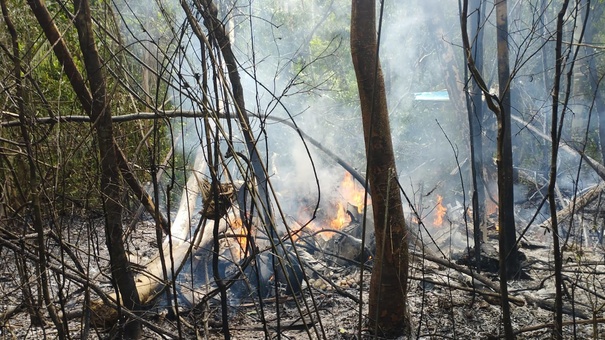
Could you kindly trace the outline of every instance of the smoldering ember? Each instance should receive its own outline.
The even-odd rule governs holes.
[[[546,339],[605,339],[605,27],[603,1],[436,1],[287,0],[89,1],[0,0],[0,113],[0,338],[5,339]]]

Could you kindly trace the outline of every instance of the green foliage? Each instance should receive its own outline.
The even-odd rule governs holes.
[[[28,131],[34,144],[33,155],[36,160],[36,171],[41,183],[40,189],[49,214],[59,214],[76,210],[101,210],[101,197],[99,193],[98,155],[92,123],[77,123],[35,124],[35,118],[80,115],[86,115],[76,97],[71,84],[40,27],[25,1],[9,1],[10,18],[17,30],[19,40],[24,109],[24,114],[29,120]],[[111,97],[111,109],[114,116],[148,110],[147,104],[136,98],[156,98],[161,102],[165,101],[167,86],[164,82],[158,87],[149,83],[147,97],[143,96],[141,88],[143,68],[138,60],[132,57],[117,38],[121,33],[117,30],[118,24],[113,21],[115,17],[101,15],[112,12],[103,7],[111,4],[98,2],[94,11],[98,24],[105,27],[96,26],[98,48],[107,67],[104,71],[107,78],[108,92]],[[0,184],[4,202],[10,210],[18,210],[20,205],[30,200],[28,187],[29,173],[23,148],[16,143],[22,143],[22,136],[18,126],[0,130],[2,138],[0,156]],[[151,121],[143,122],[139,121],[113,125],[116,140],[127,156],[141,181],[149,181],[149,162],[152,158],[152,152],[159,152],[156,158],[161,159],[170,147],[165,139],[165,128],[161,123],[157,127],[162,140],[154,141],[143,137],[154,127]],[[4,91],[0,92],[0,109],[4,112],[19,113],[18,99],[13,75],[12,42],[7,30],[0,30],[0,42],[4,48],[0,52],[0,78],[8,80],[4,85]],[[47,2],[48,8],[82,75],[87,77],[82,62],[77,33],[70,18],[64,15],[64,10],[73,11],[71,2],[65,3],[65,9],[57,2]]]
[[[251,71],[253,42],[258,79],[294,113],[313,117],[310,132],[313,124],[329,126],[332,132],[321,137],[350,147],[340,151],[357,165],[364,162],[358,107],[357,86],[350,58],[349,37],[350,3],[344,0],[326,1],[288,1],[265,0],[253,4],[252,13],[233,2],[216,2],[228,28],[235,31],[235,49],[244,70]],[[439,59],[439,41],[435,39],[435,23],[431,15],[440,16],[446,35],[441,38],[458,48],[458,17],[445,6],[431,7],[435,2],[414,1],[404,7],[391,1],[386,3],[381,50],[381,60],[388,92],[393,134],[399,159],[408,158],[407,163],[415,167],[409,156],[419,154],[422,147],[444,143],[439,133],[434,133],[437,119],[444,126],[459,126],[445,104],[414,103],[413,92],[440,90],[445,87]],[[168,85],[170,73],[191,71],[171,69],[165,59],[174,58],[179,45],[194,44],[174,38],[180,9],[177,3],[146,3],[97,1],[93,3],[98,47],[106,67],[112,114],[116,116],[160,108],[169,108],[174,99]],[[86,205],[99,208],[98,196],[89,193],[97,187],[97,156],[92,124],[63,123],[52,126],[31,123],[29,130],[36,143],[35,151],[40,160],[37,165],[49,202],[58,197],[66,205]],[[19,46],[23,65],[25,114],[31,119],[50,116],[85,115],[63,70],[25,1],[9,0],[11,15],[19,33]],[[142,182],[149,181],[150,161],[159,162],[170,148],[165,122],[140,121],[114,124],[115,137]],[[537,57],[526,63],[516,76],[526,84],[524,89],[518,82],[513,83],[520,99],[515,109],[522,114],[536,112],[544,104],[534,99],[538,96],[533,91],[540,77],[549,70]],[[86,76],[79,51],[77,33],[65,11],[73,12],[72,2],[48,1],[47,5],[81,72]],[[0,76],[5,79],[0,97],[1,110],[18,113],[14,83],[11,75],[10,40],[7,30],[0,30],[0,41],[4,47],[0,52]],[[2,129],[4,161],[0,173],[4,183],[15,177],[6,164],[13,164],[22,169],[25,163],[20,146],[5,141],[22,142],[19,128]],[[528,56],[540,46],[538,38],[519,40],[527,32],[519,25],[518,35],[511,35],[515,58],[524,47]],[[532,20],[531,4],[520,3],[512,24],[521,25]],[[264,112],[278,106],[272,96],[262,94],[258,110]],[[491,21],[486,24],[486,59],[492,59],[489,36],[495,32]],[[575,85],[574,94],[593,96],[582,77]],[[605,57],[600,49],[595,57],[599,72],[605,72]],[[600,29],[594,36],[594,45],[605,41],[605,34]],[[27,183],[27,171],[20,171],[15,183]],[[453,63],[463,72],[464,64],[460,52]],[[526,147],[527,163],[535,162],[530,156],[539,154]],[[173,160],[180,170],[185,166],[184,158]],[[184,178],[178,170],[175,183],[184,184]],[[605,17],[596,18],[598,27],[605,25]],[[484,73],[490,76],[494,64],[488,64]],[[463,138],[456,135],[454,139],[462,149]],[[452,135],[463,133],[458,130],[446,132]],[[230,23],[227,14],[233,15],[234,24]],[[416,63],[403,69],[402,63]],[[551,17],[555,11],[551,7],[547,13]],[[248,92],[255,87],[246,84]],[[316,112],[306,113],[311,106]],[[253,101],[247,93],[248,104]],[[159,78],[156,71],[168,80]]]

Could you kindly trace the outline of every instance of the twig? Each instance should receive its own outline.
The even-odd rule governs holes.
[[[351,294],[344,290],[328,278],[320,273],[316,270],[310,266],[306,266],[308,268],[316,274],[327,283],[334,288],[337,293],[352,300],[356,303],[360,302],[359,298]]]
[[[499,293],[480,289],[475,288],[471,288],[463,286],[460,286],[449,283],[442,282],[425,277],[424,278],[420,277],[410,276],[409,278],[412,280],[423,281],[457,290],[460,290],[473,293],[476,293],[483,296],[487,296],[499,299],[502,297]],[[525,303],[522,299],[516,300],[514,298],[509,300],[513,301],[512,302],[522,307]]]
[[[157,110],[158,113],[150,112],[140,112],[122,115],[112,116],[112,122],[117,123],[128,122],[138,120],[149,120],[163,118],[203,118],[209,116],[208,112],[189,111],[183,110]],[[271,116],[263,116],[262,118],[283,124],[295,130],[306,140],[334,160],[346,170],[361,184],[365,187],[365,178],[345,161],[325,147],[319,142],[304,132],[297,126],[285,119]],[[58,122],[88,123],[92,122],[90,117],[77,115],[70,115],[66,116],[46,117],[36,118],[35,124],[54,124]],[[22,125],[18,120],[9,120],[11,121],[0,122],[0,127],[14,127]],[[213,113],[219,118],[223,119],[236,118],[219,113]],[[249,112],[246,114],[260,118],[257,114]],[[12,116],[12,113],[3,111],[2,114]]]
[[[11,318],[16,315],[26,310],[26,306],[24,302],[21,302],[21,303],[15,306],[9,307],[5,312],[0,315],[0,324],[3,325]]]
[[[547,328],[551,329],[555,327],[554,323],[544,323],[542,324],[534,325],[519,329],[513,332],[515,335]],[[605,318],[598,318],[596,319],[587,320],[573,321],[567,321],[562,323],[562,326],[579,325],[605,323]],[[493,339],[504,338],[504,335],[500,335],[496,336],[491,336],[488,338]]]

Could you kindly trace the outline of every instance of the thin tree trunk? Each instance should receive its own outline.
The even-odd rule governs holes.
[[[557,16],[556,29],[555,52],[555,70],[552,93],[551,134],[552,145],[551,152],[550,174],[548,192],[548,196],[550,208],[553,239],[554,261],[555,270],[554,274],[555,278],[555,311],[554,332],[553,336],[557,339],[562,339],[562,310],[563,306],[562,299],[562,264],[556,202],[555,189],[557,177],[557,172],[558,150],[561,133],[559,126],[559,120],[562,121],[563,117],[559,118],[559,97],[563,67],[563,55],[562,51],[563,29],[566,13],[569,1],[565,0]]]
[[[29,169],[29,193],[32,197],[31,204],[34,228],[37,234],[38,260],[36,268],[38,287],[42,294],[44,303],[51,319],[58,333],[58,338],[63,339],[66,337],[64,324],[59,320],[55,306],[52,300],[49,285],[49,278],[47,270],[47,253],[41,207],[39,182],[34,151],[32,144],[27,122],[21,71],[21,58],[17,33],[16,29],[13,24],[8,11],[5,0],[1,0],[1,5],[3,17],[11,37],[13,57],[14,73],[16,89],[15,97],[19,115],[21,134],[23,138]],[[40,313],[36,311],[35,317],[40,321]]]
[[[587,64],[588,68],[588,80],[590,88],[594,96],[594,107],[598,116],[600,149],[602,158],[601,162],[605,165],[605,99],[601,93],[600,88],[602,78],[599,74],[596,59],[599,54],[596,48],[592,47],[586,47]],[[594,40],[599,30],[598,24],[602,17],[605,7],[604,5],[599,3],[594,5],[594,9],[590,12],[589,21],[585,34],[585,41],[589,44],[594,44]],[[591,1],[588,1],[588,6],[590,6]]]
[[[558,211],[554,216],[558,223],[562,222],[569,219],[573,217],[575,213],[579,211],[596,199],[605,189],[605,182],[601,182],[581,195],[575,195],[568,206]],[[553,225],[553,216],[538,225],[537,228],[543,229],[544,228],[552,229]]]
[[[100,156],[101,174],[101,189],[105,218],[106,243],[109,250],[112,279],[115,288],[119,293],[124,306],[130,310],[135,312],[140,309],[140,302],[132,272],[129,267],[122,238],[123,234],[122,221],[122,206],[120,202],[122,187],[118,158],[118,154],[114,145],[110,98],[107,96],[105,78],[102,72],[103,67],[95,44],[90,7],[88,0],[74,0],[76,14],[74,24],[78,32],[79,42],[82,53],[90,87],[90,91],[94,94],[90,114],[95,123]],[[140,321],[134,320],[129,320],[124,323],[124,332],[121,336],[134,339],[140,337],[141,329]]]
[[[485,213],[485,199],[486,199],[484,183],[482,179],[483,165],[483,151],[482,134],[483,110],[482,93],[476,81],[471,77],[470,99],[467,107],[470,132],[470,143],[472,186],[473,190],[472,197],[473,236],[474,240],[475,259],[477,266],[481,261],[481,246],[484,241]],[[483,41],[484,31],[482,28],[485,18],[484,10],[486,5],[479,0],[472,0],[471,9],[472,9],[470,35],[475,42],[472,47],[472,53],[478,69],[482,71],[483,65]]]
[[[513,172],[511,129],[510,77],[508,45],[508,27],[507,0],[502,0],[496,3],[498,51],[498,74],[500,93],[500,116],[498,120],[498,148],[497,152],[499,205],[499,223],[501,238],[503,238],[500,251],[504,253],[505,257],[506,279],[514,278],[518,273],[519,266],[518,251],[515,245],[516,235],[514,215]]]
[[[62,67],[82,107],[87,114],[91,116],[92,110],[92,96],[81,73],[78,69],[72,56],[67,46],[46,7],[41,0],[28,0],[27,2],[35,16],[47,39],[52,46],[54,53]],[[124,156],[123,152],[116,151],[119,165],[124,174],[126,180],[131,189],[141,201],[147,210],[164,230],[169,229],[166,218],[155,207],[150,197],[143,188],[140,183],[132,173],[125,173],[130,169],[127,161]],[[112,142],[116,148],[120,148],[114,140]]]
[[[196,0],[194,3],[204,19],[204,25],[208,31],[210,36],[216,43],[220,49],[227,69],[229,79],[237,117],[239,123],[243,134],[255,179],[257,180],[258,198],[260,202],[259,207],[264,224],[267,226],[269,232],[273,237],[277,236],[271,211],[269,195],[267,174],[262,160],[257,148],[257,142],[252,130],[246,109],[244,94],[237,66],[237,62],[232,50],[230,41],[225,31],[224,25],[217,17],[217,8],[213,1],[209,0]],[[185,1],[181,1],[182,6],[186,12],[189,23],[202,43],[206,40],[192,12],[190,7]]]
[[[397,187],[396,167],[391,137],[384,81],[378,58],[378,48],[376,31],[375,0],[353,0],[351,16],[351,53],[356,75],[361,107],[370,186],[375,225],[376,243],[376,254],[370,284],[369,311],[368,319],[371,323],[371,328],[381,336],[392,337],[410,333],[410,320],[407,309],[408,247],[408,235],[403,213],[401,196]]]
[[[503,321],[506,339],[513,339],[514,335],[512,329],[508,299],[507,277],[517,274],[518,265],[518,252],[516,246],[516,235],[514,222],[512,177],[512,155],[510,129],[511,122],[510,113],[510,105],[508,91],[510,75],[508,64],[508,40],[507,8],[505,0],[496,2],[498,54],[498,70],[500,86],[500,93],[499,97],[490,93],[480,71],[477,68],[473,55],[467,29],[468,0],[464,0],[462,4],[461,19],[462,39],[469,70],[483,93],[488,106],[495,114],[498,120],[498,140],[497,153],[499,201],[499,218],[500,286],[502,297]]]
[[[506,339],[514,339],[508,297],[507,279],[514,277],[519,269],[518,253],[516,245],[516,233],[514,215],[512,140],[511,142],[510,93],[510,78],[508,44],[508,9],[506,0],[500,0],[496,5],[497,28],[498,75],[499,85],[500,111],[498,119],[498,131],[496,163],[498,167],[499,243],[499,260],[500,286],[502,297],[503,322]]]

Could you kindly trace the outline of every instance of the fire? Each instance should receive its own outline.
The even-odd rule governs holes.
[[[347,205],[352,205],[356,207],[359,214],[362,214],[365,206],[364,202],[365,198],[365,190],[359,185],[358,185],[353,177],[349,172],[345,172],[344,177],[339,186],[338,192],[342,198],[341,202],[336,202],[334,216],[329,222],[329,228],[332,229],[340,230],[350,224],[352,220],[351,216],[347,212]],[[328,238],[332,237],[334,233],[325,233]],[[368,196],[368,205],[372,203]]]
[[[357,207],[359,214],[363,213],[364,205],[365,194],[365,190],[358,185],[350,173],[346,172],[344,177],[340,185],[340,192],[343,197],[345,201]],[[370,197],[368,195],[368,205],[372,204],[371,203]]]
[[[247,228],[243,227],[242,219],[238,218],[233,221],[230,221],[231,229],[234,236],[233,238],[236,242],[230,246],[233,258],[240,259],[244,257],[246,251],[248,240],[247,234],[248,234]]]
[[[489,199],[486,203],[485,212],[486,216],[490,221],[494,221],[496,231],[499,231],[498,217],[498,203],[493,201],[494,200]]]
[[[351,219],[350,218],[346,213],[345,207],[340,203],[338,203],[337,206],[337,214],[335,218],[330,221],[330,225],[331,229],[335,229],[340,230],[347,224],[350,223]]]
[[[306,226],[310,232],[315,233],[313,232],[318,232],[324,229],[320,223],[313,221]],[[331,237],[333,233],[327,232],[321,232],[317,235],[319,236],[325,241],[329,240]]]
[[[435,217],[433,221],[434,226],[441,226],[443,223],[443,219],[447,211],[447,208],[442,205],[443,196],[437,195],[437,201],[435,209]]]
[[[487,216],[497,214],[498,210],[498,204],[490,199],[486,202],[485,212]]]
[[[330,229],[341,230],[352,222],[352,217],[347,212],[347,206],[352,205],[356,207],[359,214],[362,214],[365,206],[364,201],[366,196],[365,191],[355,180],[349,172],[345,172],[344,177],[339,186],[338,192],[341,198],[341,201],[334,204],[335,210],[331,215],[335,217],[328,221]],[[323,238],[331,238],[335,234],[326,232]],[[372,203],[369,197],[367,198],[368,205]]]
[[[356,207],[357,213],[362,214],[364,210],[365,191],[363,187],[357,183],[351,174],[346,172],[337,189],[337,194],[333,196],[336,199],[329,203],[328,207],[322,208],[317,220],[311,222],[305,225],[306,232],[312,233],[317,232],[319,237],[326,241],[333,237],[335,233],[328,230],[341,230],[349,225],[354,217],[350,214],[356,215],[354,211],[347,210],[352,206]],[[310,217],[310,213],[303,204],[303,208],[299,210],[298,219],[302,221],[306,220]],[[367,199],[367,205],[372,204],[369,195]],[[298,236],[292,235],[293,240],[297,240]]]

